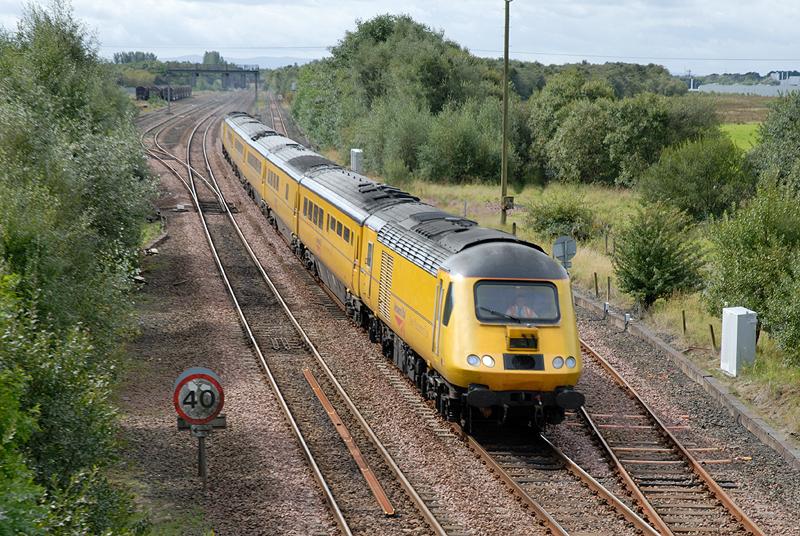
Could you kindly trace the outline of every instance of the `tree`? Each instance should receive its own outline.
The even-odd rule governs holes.
[[[665,109],[665,98],[646,93],[615,102],[610,111],[608,134],[605,139],[609,152],[609,157],[619,171],[619,175],[615,179],[615,183],[629,186],[635,183],[643,171],[655,160],[666,143],[667,117]]]
[[[223,65],[227,64],[218,51],[206,51],[203,56],[202,63],[204,65]]]
[[[133,269],[151,185],[134,124],[131,100],[114,83],[111,70],[99,58],[90,35],[63,4],[55,2],[47,8],[27,7],[15,35],[0,33],[0,279],[0,451],[0,532],[78,534],[130,533],[132,500],[118,486],[110,484],[106,474],[116,451],[115,412],[110,392],[120,368],[121,347],[132,329],[131,294]],[[6,471],[14,471],[14,478],[6,478]]]
[[[759,129],[760,144],[753,150],[752,158],[757,170],[779,184],[790,187],[794,192],[800,192],[800,185],[789,179],[800,158],[800,93],[793,92],[778,99],[772,103],[766,119]]]
[[[783,289],[785,284],[794,277],[792,268],[800,252],[800,205],[796,197],[787,195],[781,189],[774,187],[762,187],[747,205],[712,228],[712,245],[707,280],[706,299],[710,310],[716,314],[726,305],[744,306],[757,312],[768,328],[782,324],[770,306],[771,301],[789,299]]]
[[[621,289],[632,296],[642,305],[647,308],[660,298],[666,297],[677,291],[694,291],[701,287],[700,268],[703,261],[696,242],[690,238],[692,229],[686,215],[673,208],[658,204],[642,206],[631,220],[622,227],[617,237],[615,252],[612,259],[615,273]]]
[[[612,183],[616,176],[616,169],[610,158],[605,142],[606,135],[609,128],[609,116],[610,102],[605,100],[592,101],[580,100],[572,106],[553,136],[546,144],[546,154],[549,166],[552,170],[555,177],[562,181],[591,183],[595,182]]]
[[[694,220],[702,220],[712,216],[720,216],[727,210],[732,209],[755,193],[756,177],[741,151],[727,137],[716,135],[666,148],[657,162],[645,172],[638,185],[644,199],[651,202],[662,201],[688,213]]]
[[[129,52],[122,52],[114,53],[113,60],[115,64],[123,64],[147,62],[157,62],[157,57],[154,53],[137,51],[131,51]]]

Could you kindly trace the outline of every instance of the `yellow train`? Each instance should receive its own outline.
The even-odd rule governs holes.
[[[582,368],[574,308],[567,272],[537,246],[507,233],[478,226],[475,222],[448,214],[400,190],[348,170],[272,130],[244,112],[229,113],[222,125],[223,152],[247,191],[305,264],[345,306],[350,318],[368,331],[371,341],[381,343],[383,352],[432,400],[447,419],[471,422],[473,413],[502,420],[523,418],[536,427],[563,421],[565,409],[578,409],[585,397],[574,389]]]

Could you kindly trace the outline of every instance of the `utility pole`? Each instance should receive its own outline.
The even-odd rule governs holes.
[[[258,108],[259,110],[258,101],[258,96],[259,74],[259,70],[255,70],[255,114],[258,115]]]
[[[501,172],[501,225],[505,225],[507,220],[508,199],[507,198],[508,165],[507,161],[508,115],[508,87],[509,83],[508,78],[509,56],[509,9],[511,0],[505,0],[505,23],[504,46],[503,90],[503,119],[502,126],[503,130],[502,141]]]

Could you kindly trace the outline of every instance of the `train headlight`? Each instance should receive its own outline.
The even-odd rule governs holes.
[[[480,358],[476,355],[475,354],[471,354],[467,356],[467,363],[471,366],[475,367],[479,366],[480,362],[481,362]]]
[[[559,369],[563,367],[564,363],[564,359],[560,356],[557,356],[553,358],[552,364],[555,369]]]
[[[565,363],[567,367],[571,369],[575,367],[577,363],[576,358],[572,356],[570,356],[566,359]]]
[[[482,358],[482,362],[484,366],[489,367],[494,367],[495,363],[495,361],[493,357],[489,355],[484,355]]]

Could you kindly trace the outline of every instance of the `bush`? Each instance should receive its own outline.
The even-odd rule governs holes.
[[[639,188],[644,199],[651,202],[662,201],[686,212],[696,220],[702,220],[712,216],[719,216],[724,212],[735,207],[754,193],[756,177],[746,162],[744,155],[726,136],[710,136],[675,147],[665,149],[658,162],[648,169],[639,182]]]
[[[554,176],[563,181],[591,183],[595,182],[613,183],[617,174],[617,170],[611,161],[605,140],[610,124],[610,102],[605,100],[592,101],[580,100],[573,105],[546,146],[547,159]]]
[[[800,252],[797,252],[787,274],[783,275],[766,301],[766,308],[760,319],[762,323],[780,348],[784,350],[794,365],[800,365]]]
[[[796,198],[786,195],[780,188],[761,188],[748,204],[733,216],[723,219],[720,224],[712,229],[712,246],[707,281],[707,302],[711,311],[716,314],[726,305],[746,307],[757,312],[766,329],[776,333],[782,330],[788,333],[799,328],[785,324],[796,320],[793,304],[789,310],[792,294],[797,287],[797,274],[793,267],[800,253],[800,204]]]
[[[665,143],[667,126],[665,98],[652,94],[643,94],[615,102],[610,112],[608,133],[604,140],[607,145],[610,159],[619,173],[615,180],[617,184],[629,186],[635,184],[641,174],[657,157]]]
[[[33,482],[33,473],[26,463],[21,451],[34,428],[35,422],[33,415],[21,409],[19,401],[24,392],[27,378],[23,371],[17,368],[12,368],[0,361],[0,436],[0,511],[1,521],[0,534],[32,534],[38,531],[37,522],[45,515],[45,508],[40,505],[44,490]]]
[[[695,241],[689,238],[691,229],[688,217],[676,209],[659,204],[653,204],[641,208],[633,218],[618,233],[613,261],[614,268],[621,290],[629,294],[646,308],[660,298],[666,297],[677,291],[695,291],[701,286],[699,271],[702,263],[701,256]]]
[[[549,238],[555,238],[566,234],[578,240],[584,240],[590,236],[593,227],[594,215],[587,205],[583,196],[575,192],[575,195],[554,194],[546,192],[536,201],[530,207],[527,212],[527,224],[532,230]]]
[[[769,172],[778,183],[782,183],[790,175],[800,159],[800,93],[793,92],[774,101],[765,121],[761,125],[759,129],[760,144],[753,150],[752,157],[758,171],[762,173]],[[800,192],[799,183],[790,185],[794,192]]]
[[[129,533],[134,524],[129,495],[104,477],[116,454],[115,410],[111,397],[125,338],[132,330],[131,277],[151,186],[133,122],[131,100],[114,85],[109,72],[99,60],[88,33],[58,1],[46,9],[29,6],[15,34],[0,32],[0,283],[0,493],[0,533],[4,533],[9,518],[13,532],[67,534]]]
[[[419,160],[423,174],[433,180],[453,182],[464,182],[498,177],[501,165],[501,117],[498,113],[500,103],[491,100],[480,103],[471,99],[462,106],[449,105],[433,118],[427,143],[420,148]],[[509,151],[509,172],[518,167],[518,159],[512,147]]]

